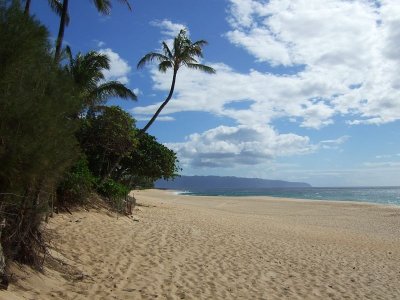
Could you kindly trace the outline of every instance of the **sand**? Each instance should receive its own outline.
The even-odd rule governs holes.
[[[65,269],[48,265],[44,274],[36,273],[25,267],[14,267],[15,276],[18,280],[10,286],[8,292],[0,292],[0,299],[201,299],[400,299],[400,208],[356,203],[293,200],[261,197],[232,198],[222,197],[198,197],[177,195],[168,191],[149,190],[134,192],[141,205],[135,211],[133,218],[123,217],[103,211],[91,210],[58,215],[47,225],[46,231],[53,237],[51,254],[63,262]]]

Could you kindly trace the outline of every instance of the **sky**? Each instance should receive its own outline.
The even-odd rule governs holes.
[[[105,16],[99,14],[91,1],[70,0],[70,25],[66,28],[65,41],[72,49],[73,53],[95,50],[105,53],[110,56],[111,68],[105,75],[108,80],[120,80],[137,93],[138,101],[134,102],[112,99],[109,104],[121,106],[137,120],[137,127],[142,128],[168,94],[172,77],[171,73],[160,73],[154,64],[139,70],[135,67],[142,56],[151,51],[161,51],[161,41],[171,41],[181,28],[186,28],[192,41],[207,40],[209,44],[203,48],[204,57],[201,62],[216,69],[216,74],[212,75],[183,68],[179,70],[174,96],[148,132],[177,153],[183,175],[213,175],[263,178],[306,182],[314,186],[400,186],[400,1],[396,0],[178,0],[131,0],[132,12],[119,1],[113,1],[112,14]],[[58,31],[58,17],[48,8],[47,1],[32,0],[32,13],[49,28],[53,41]]]

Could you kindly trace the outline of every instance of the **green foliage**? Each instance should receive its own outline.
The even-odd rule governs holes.
[[[124,211],[125,200],[130,188],[138,184],[150,186],[157,178],[173,178],[178,170],[176,154],[145,133],[137,134],[134,119],[119,107],[99,106],[110,97],[116,96],[134,99],[135,95],[129,89],[117,82],[103,82],[103,70],[109,68],[108,58],[95,52],[71,58],[69,66],[60,67],[53,59],[46,28],[32,18],[22,13],[17,1],[0,0],[0,185],[0,223],[4,220],[6,225],[2,232],[1,242],[9,258],[38,266],[39,254],[45,252],[39,229],[40,224],[55,202],[57,194],[61,202],[82,201],[94,187],[109,200],[117,210]],[[84,110],[91,112],[82,118]],[[111,1],[102,1],[106,4]]]
[[[134,130],[135,122],[131,116],[120,108],[115,106],[103,107],[99,113],[86,118],[83,123],[80,131],[78,135],[82,148],[88,159],[90,169],[94,175],[98,177],[102,180],[111,174],[120,160],[129,154],[134,148],[136,143]]]
[[[120,212],[124,212],[125,210],[125,200],[129,192],[130,191],[128,187],[120,183],[115,181],[112,179],[106,179],[97,187],[97,191],[102,195],[106,197],[113,208]]]
[[[112,179],[107,179],[97,187],[98,192],[102,195],[109,198],[125,198],[125,197],[129,192],[129,188],[122,184],[117,182]]]
[[[65,175],[63,181],[59,184],[57,192],[59,202],[67,203],[76,202],[84,202],[92,191],[95,186],[96,182],[96,178],[92,174],[89,169],[87,159],[82,157]]]
[[[98,105],[103,104],[111,97],[118,97],[124,99],[136,100],[137,98],[135,94],[123,84],[117,81],[113,81],[105,82],[104,71],[110,69],[109,59],[107,55],[93,51],[83,54],[79,53],[73,58],[71,50],[68,46],[66,52],[69,62],[66,68],[71,75],[79,91],[83,106],[81,111],[95,109]]]
[[[63,174],[76,160],[79,150],[77,141],[74,135],[78,124],[71,116],[76,115],[80,105],[79,100],[75,95],[75,87],[68,73],[55,64],[51,55],[47,29],[34,20],[24,15],[14,3],[7,10],[4,5],[0,5],[0,164],[0,218],[5,219],[6,223],[2,238],[3,245],[8,252],[9,257],[15,257],[25,262],[36,263],[35,249],[41,246],[36,242],[40,240],[38,228],[44,214],[48,209],[48,203],[54,200],[54,191]]]
[[[138,144],[129,155],[123,158],[120,164],[116,177],[120,180],[125,182],[131,186],[132,188],[138,186],[151,186],[154,181],[161,178],[166,179],[174,178],[179,170],[176,153],[157,141],[155,137],[145,133],[140,135]]]

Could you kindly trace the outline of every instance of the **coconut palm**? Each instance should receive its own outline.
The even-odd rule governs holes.
[[[203,58],[202,49],[203,46],[207,45],[206,40],[200,40],[193,43],[188,37],[185,29],[182,29],[173,41],[173,46],[172,51],[169,47],[166,42],[162,42],[162,47],[163,53],[151,52],[145,55],[138,63],[137,67],[141,68],[149,62],[155,61],[159,61],[158,70],[165,73],[168,69],[172,69],[173,71],[172,81],[169,93],[167,97],[146,125],[141,131],[142,133],[146,132],[172,97],[174,90],[176,81],[177,73],[181,66],[185,66],[192,69],[196,69],[207,73],[214,74],[215,70],[211,67],[198,63],[197,58]]]
[[[52,10],[60,16],[61,16],[62,10],[62,4],[60,0],[48,0],[49,5]],[[25,4],[24,13],[25,15],[29,15],[31,3],[31,0],[26,0]],[[66,25],[68,25],[69,21],[69,17],[67,13],[66,20]]]
[[[57,40],[56,42],[55,59],[58,62],[61,56],[62,43],[63,41],[65,28],[68,22],[68,12],[69,0],[63,0],[61,13],[60,18],[59,30]],[[107,15],[110,13],[112,5],[111,4],[111,0],[92,0],[97,10],[102,14]],[[127,5],[130,11],[131,7],[128,0],[117,0]]]
[[[119,81],[105,81],[103,71],[111,69],[108,55],[92,51],[85,54],[78,53],[74,58],[70,48],[66,47],[66,52],[69,62],[66,67],[68,71],[72,76],[77,86],[81,98],[83,102],[83,106],[82,110],[87,110],[92,111],[98,106],[105,103],[110,97],[117,97],[125,99],[136,100],[137,96],[132,91]]]

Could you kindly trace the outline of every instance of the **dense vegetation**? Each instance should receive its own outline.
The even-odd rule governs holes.
[[[54,59],[47,29],[29,15],[29,1],[25,2],[0,0],[0,195],[0,231],[1,235],[0,256],[0,276],[5,275],[2,251],[8,261],[14,260],[40,267],[45,248],[39,225],[54,211],[75,203],[87,201],[89,193],[97,191],[119,210],[124,211],[129,191],[136,187],[150,186],[159,178],[167,179],[176,176],[179,169],[176,154],[146,133],[136,128],[135,121],[130,114],[118,107],[105,105],[109,97],[118,97],[136,101],[136,95],[120,82],[104,82],[103,71],[110,67],[108,57],[94,51],[74,56],[69,48],[63,50],[65,59],[60,61],[61,53]],[[66,19],[67,11],[60,11],[63,7],[61,1],[48,1]],[[96,7],[103,2],[109,5],[110,1],[95,1]]]

